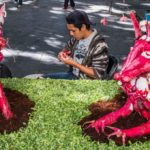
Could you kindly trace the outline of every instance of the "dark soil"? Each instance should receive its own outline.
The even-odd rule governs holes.
[[[81,125],[82,131],[83,131],[83,135],[87,135],[90,136],[93,141],[98,141],[101,143],[107,143],[109,142],[105,134],[101,133],[100,135],[92,128],[85,128],[88,126],[88,122],[99,118],[106,114],[107,114],[118,109],[124,105],[127,98],[127,96],[123,93],[121,93],[121,94],[110,100],[105,102],[99,101],[95,103],[93,103],[89,106],[89,110],[91,113],[90,115],[85,117],[80,120],[79,125]],[[115,123],[110,126],[116,127],[122,129],[126,129],[134,127],[146,122],[146,121],[142,116],[135,112],[134,112],[125,118],[121,118]],[[130,142],[133,143],[137,141],[146,142],[144,141],[150,140],[150,135],[148,135],[146,136],[138,137],[130,139],[126,139],[126,144],[127,146]],[[122,139],[115,136],[111,137],[111,139],[113,139],[117,145],[122,145]],[[112,133],[112,130],[105,128],[106,135]]]
[[[8,89],[4,89],[5,94],[8,100],[11,110],[13,113],[13,118],[9,120],[6,120],[3,116],[1,112],[0,115],[0,133],[4,133],[4,132],[8,133],[19,130],[19,128],[27,126],[30,115],[30,113],[34,110],[32,109],[35,105],[35,103],[33,101],[29,100],[28,96],[19,92],[15,90]]]

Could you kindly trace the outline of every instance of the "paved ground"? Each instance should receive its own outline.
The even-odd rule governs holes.
[[[5,57],[4,63],[8,65],[12,72],[14,77],[23,77],[29,74],[38,73],[46,73],[62,71],[67,69],[67,67],[57,60],[57,54],[62,48],[65,43],[69,38],[66,28],[65,16],[72,10],[70,9],[66,11],[62,9],[63,7],[63,0],[24,0],[23,7],[19,10],[15,7],[13,2],[10,0],[0,0],[0,4],[5,1],[7,2],[7,16],[6,21],[4,25],[4,37],[9,39],[9,45],[10,45],[4,53]],[[114,0],[111,14],[108,12],[109,8],[109,4],[110,0],[75,0],[76,4],[76,9],[86,11],[90,17],[91,20],[96,23],[95,28],[101,32],[105,37],[109,45],[109,49],[110,53],[116,56],[120,60],[127,55],[132,44],[134,39],[134,34],[131,22],[129,20],[126,22],[120,22],[119,19],[124,12],[127,13],[130,9],[135,9],[142,18],[144,16],[143,12],[150,7],[150,0],[142,0],[142,2],[137,0],[126,0],[125,4],[122,3],[122,0]],[[103,17],[107,17],[108,21],[108,26],[101,26],[100,21]]]

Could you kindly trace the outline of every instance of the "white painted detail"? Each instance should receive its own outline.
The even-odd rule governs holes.
[[[150,57],[150,51],[144,51],[144,53],[143,51],[141,55],[144,57],[149,59]]]
[[[137,79],[136,86],[137,89],[139,90],[146,91],[144,90],[149,90],[148,85],[147,79],[143,77],[139,77],[141,78]]]
[[[120,85],[121,87],[122,83],[121,81],[120,81],[118,81],[118,85]]]
[[[131,83],[132,86],[134,86],[136,82],[136,78],[133,78],[130,83]]]
[[[129,108],[132,112],[134,110],[133,105],[132,103]]]
[[[150,100],[150,92],[148,92],[148,94],[146,98],[146,99]]]

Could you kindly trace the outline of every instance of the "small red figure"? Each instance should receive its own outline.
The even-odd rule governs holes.
[[[104,26],[106,26],[108,23],[107,19],[105,18],[104,18],[99,22]]]
[[[128,18],[123,14],[120,19],[120,21],[125,22],[126,22]]]

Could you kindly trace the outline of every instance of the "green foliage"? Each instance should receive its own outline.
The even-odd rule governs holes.
[[[31,100],[35,101],[36,104],[33,113],[32,113],[27,128],[22,128],[17,132],[9,134],[0,135],[0,149],[3,150],[100,150],[122,150],[126,149],[133,150],[143,149],[146,150],[150,147],[150,143],[134,143],[127,147],[119,146],[121,147],[116,146],[112,140],[109,144],[100,144],[96,142],[92,142],[89,137],[83,137],[82,132],[80,128],[77,124],[81,118],[89,114],[87,107],[89,104],[100,99],[103,100],[107,100],[115,96],[119,92],[117,83],[114,81],[101,81],[81,80],[77,81],[59,80],[41,79],[37,80],[31,79],[17,79],[3,79],[2,82],[4,87],[6,87],[17,90],[23,93],[28,95]]]

